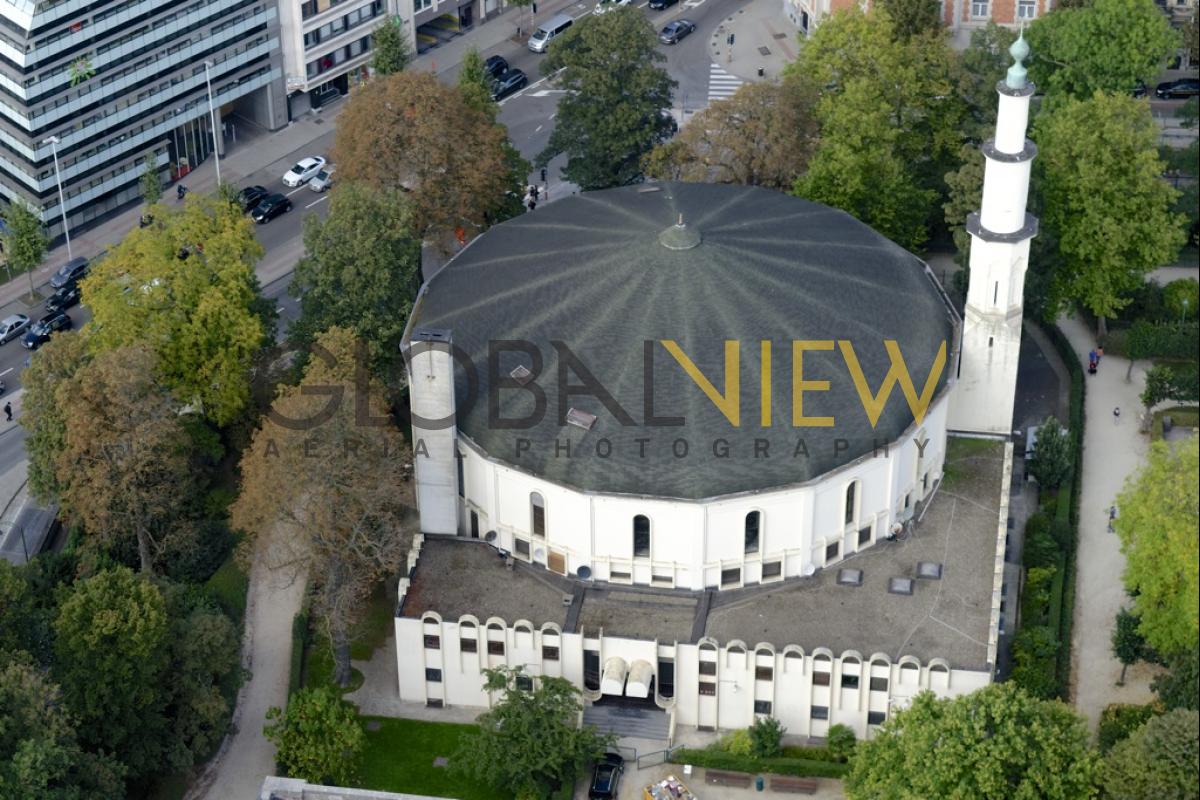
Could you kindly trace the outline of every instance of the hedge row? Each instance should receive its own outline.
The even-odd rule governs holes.
[[[785,756],[759,759],[734,755],[727,752],[704,749],[686,749],[682,748],[671,752],[670,761],[677,764],[686,764],[713,769],[756,774],[765,773],[806,777],[842,778],[850,768],[847,764],[809,759],[795,758]]]
[[[292,647],[290,661],[288,694],[289,698],[303,686],[303,669],[309,636],[309,619],[307,607],[307,602],[294,616],[292,628]]]

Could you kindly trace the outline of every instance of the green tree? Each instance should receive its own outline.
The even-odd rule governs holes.
[[[1030,76],[1037,86],[1052,100],[1057,96],[1068,96],[1081,100],[1090,99],[1097,91],[1127,96],[1139,81],[1152,85],[1169,56],[1179,46],[1179,38],[1153,0],[1095,0],[1083,8],[1060,8],[1038,18],[1029,28],[1028,36],[1033,58],[1030,64]]]
[[[148,151],[143,158],[144,167],[143,172],[139,179],[139,189],[145,206],[152,206],[162,198],[163,192],[162,184],[157,163],[157,154],[153,151]]]
[[[1124,685],[1127,667],[1143,659],[1146,652],[1146,643],[1139,630],[1140,621],[1138,617],[1125,608],[1123,608],[1117,613],[1111,639],[1113,653],[1122,664],[1122,670],[1117,683],[1118,687]]]
[[[381,374],[400,359],[399,343],[419,285],[421,254],[420,242],[412,231],[412,218],[408,202],[401,191],[375,189],[367,185],[349,182],[340,184],[331,191],[329,215],[323,220],[313,214],[304,220],[305,255],[297,264],[288,292],[300,300],[300,316],[289,330],[289,337],[307,347],[320,332],[337,325],[348,329],[367,344],[376,374]]]
[[[49,242],[40,218],[34,210],[23,200],[18,198],[6,203],[2,216],[4,224],[2,242],[10,279],[14,268],[19,273],[24,272],[28,275],[30,296],[35,294],[32,273],[41,263],[45,256]]]
[[[1086,100],[1067,100],[1039,117],[1034,130],[1040,153],[1036,163],[1041,176],[1043,224],[1053,231],[1063,263],[1052,279],[1052,304],[1059,307],[1071,301],[1081,304],[1097,317],[1100,337],[1106,333],[1106,320],[1117,315],[1149,271],[1173,260],[1184,242],[1181,217],[1170,210],[1176,193],[1161,177],[1164,169],[1156,148],[1159,130],[1146,103],[1124,96],[1098,94]]]
[[[1148,412],[1154,406],[1171,396],[1174,372],[1170,366],[1163,364],[1155,364],[1146,371],[1144,387],[1139,399]]]
[[[491,78],[486,69],[484,60],[477,48],[471,47],[464,56],[460,66],[457,84],[468,106],[489,115],[494,121],[498,112],[498,107],[492,97],[493,86]]]
[[[1038,429],[1034,452],[1028,464],[1029,471],[1041,486],[1049,490],[1055,490],[1064,483],[1070,475],[1072,467],[1072,457],[1071,434],[1053,417],[1048,417]]]
[[[66,422],[58,396],[59,387],[71,379],[82,366],[90,360],[88,345],[84,337],[76,335],[57,335],[39,349],[38,355],[22,373],[23,395],[23,412],[19,423],[28,431],[25,446],[29,464],[28,471],[29,487],[34,497],[41,503],[49,503],[57,500],[65,486],[58,481],[57,462],[65,447]]]
[[[632,184],[642,178],[641,159],[675,132],[676,124],[667,113],[676,83],[660,65],[667,58],[659,51],[656,33],[647,18],[637,9],[625,7],[584,20],[553,41],[541,68],[544,75],[557,75],[557,86],[567,91],[559,101],[555,127],[547,145],[535,161],[542,168],[562,153],[568,156],[563,176],[586,191]]]
[[[840,761],[845,762],[850,761],[854,754],[857,746],[857,739],[852,729],[842,724],[835,724],[830,726],[826,736],[828,749]]]
[[[0,651],[0,798],[37,798],[41,800],[119,800],[127,796],[122,780],[123,767],[111,757],[88,754],[80,746],[75,728],[58,686],[49,681],[43,671],[32,665],[25,653],[13,654]]]
[[[94,352],[138,344],[148,345],[158,355],[161,378],[186,403],[198,403],[206,418],[221,426],[230,423],[244,411],[250,399],[251,366],[267,339],[254,267],[264,251],[255,238],[253,222],[236,207],[217,198],[192,196],[181,209],[161,207],[154,226],[133,230],[108,253],[81,284],[85,303],[92,309],[93,319],[86,329]]]
[[[751,755],[756,758],[768,758],[780,755],[782,751],[782,737],[787,730],[777,718],[769,716],[755,718],[753,723],[748,729]]]
[[[61,605],[55,623],[57,660],[55,669],[69,707],[79,721],[80,738],[90,747],[118,753],[134,778],[158,771],[171,730],[165,713],[166,697],[163,688],[166,667],[169,623],[163,598],[154,584],[122,567],[79,581]]]
[[[385,76],[404,71],[414,59],[409,39],[404,29],[402,17],[393,16],[372,31],[372,57],[371,66],[376,75]]]
[[[989,137],[995,124],[998,105],[997,83],[1003,79],[1012,61],[1009,51],[1017,33],[990,20],[986,26],[972,30],[968,47],[962,52],[957,77],[958,89],[966,103],[968,114],[968,139],[976,145]]]
[[[1169,656],[1167,660],[1168,671],[1156,677],[1151,687],[1167,710],[1180,708],[1194,710],[1200,709],[1200,645],[1193,644],[1188,650]]]
[[[0,654],[22,651],[31,655],[40,663],[50,663],[52,639],[49,612],[40,604],[36,589],[28,578],[29,567],[17,567],[0,558]]]
[[[960,152],[962,162],[958,169],[945,175],[948,193],[943,207],[945,224],[951,231],[955,247],[955,261],[960,267],[954,278],[954,289],[965,297],[969,283],[969,257],[971,238],[966,229],[966,220],[971,213],[978,212],[981,206],[984,165],[984,156],[976,144],[964,144]]]
[[[1180,709],[1152,718],[1131,736],[1115,746],[1102,763],[1100,782],[1105,797],[1114,800],[1143,800],[1147,798],[1182,800],[1195,797],[1200,779],[1200,712]]]
[[[1200,445],[1194,437],[1173,447],[1164,442],[1154,443],[1141,470],[1129,479],[1118,500],[1122,512],[1114,524],[1127,562],[1123,578],[1127,591],[1133,596],[1133,610],[1141,619],[1140,630],[1149,645],[1161,654],[1170,655],[1185,652],[1194,647],[1200,632],[1200,554],[1197,533],[1197,510],[1200,498]]]
[[[1033,800],[1043,798],[1066,800],[1092,798],[1096,761],[1088,746],[1089,735],[1083,720],[1062,702],[1035,700],[1010,683],[992,684],[970,694],[942,700],[925,691],[915,697],[910,708],[895,712],[870,739],[859,743],[844,787],[851,800],[870,798],[971,798],[975,800]]]
[[[886,11],[892,22],[893,35],[900,39],[908,39],[921,36],[939,36],[945,32],[941,17],[941,5],[939,0],[881,0],[879,7]]]
[[[1184,320],[1195,319],[1200,313],[1200,283],[1194,278],[1172,280],[1163,287],[1163,304],[1173,320]]]
[[[525,676],[521,667],[484,669],[484,687],[487,692],[502,694],[489,710],[477,718],[478,730],[464,737],[463,744],[453,763],[457,768],[481,782],[519,797],[546,797],[564,782],[571,781],[590,762],[600,757],[615,738],[613,734],[601,735],[592,727],[577,728],[576,721],[582,707],[579,689],[565,679],[549,676],[534,678]],[[522,689],[523,681],[537,682]]]
[[[301,689],[291,696],[285,710],[273,706],[267,713],[268,725],[264,727],[264,733],[277,747],[276,759],[290,777],[301,778],[317,784],[349,785],[355,776],[365,741],[365,735],[354,706],[329,687]]]

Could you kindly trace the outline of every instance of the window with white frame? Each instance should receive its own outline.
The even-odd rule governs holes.
[[[985,18],[989,17],[990,7],[990,0],[972,0],[971,5],[971,16],[974,18]]]
[[[541,494],[533,491],[530,495],[531,515],[531,526],[532,534],[536,537],[545,538],[546,516],[545,502]]]
[[[751,511],[746,516],[744,522],[744,553],[751,554],[759,552],[761,512],[757,511]]]
[[[1018,19],[1032,20],[1036,15],[1037,11],[1037,4],[1036,0],[1018,0],[1017,13]]]
[[[845,491],[844,516],[844,525],[853,525],[856,516],[857,504],[858,481],[852,481],[847,487]]]
[[[414,13],[418,13],[432,7],[433,0],[413,0],[413,5]]]
[[[633,556],[636,558],[649,558],[651,554],[650,521],[645,515],[636,515],[633,520]]]

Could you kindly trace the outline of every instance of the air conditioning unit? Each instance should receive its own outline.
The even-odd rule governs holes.
[[[589,580],[592,576],[592,569],[587,565],[582,565],[577,568],[576,573],[577,577],[584,580]]]

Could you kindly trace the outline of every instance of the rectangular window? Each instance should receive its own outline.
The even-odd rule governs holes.
[[[830,673],[817,671],[813,675],[813,684],[816,686],[829,686],[831,680]]]
[[[440,649],[440,637],[435,635],[424,635],[424,645],[425,649],[431,649],[436,650]]]
[[[845,689],[858,689],[860,684],[860,679],[858,675],[843,674],[841,677],[841,687]]]
[[[698,665],[698,671],[700,675],[705,675],[709,676],[716,675],[717,671],[717,666],[715,661],[700,661]]]
[[[600,686],[600,665],[599,652],[592,650],[585,650],[583,658],[584,685],[586,689],[594,691],[599,690]]]
[[[829,716],[829,712],[828,707],[820,706],[813,706],[811,717],[814,720],[828,720]]]
[[[533,691],[533,680],[531,676],[525,675],[517,675],[515,681],[515,685],[518,690],[528,692]]]
[[[464,455],[460,452],[456,452],[456,463],[457,481],[458,497],[465,497]]]
[[[517,538],[514,538],[514,553],[518,556],[526,560],[530,559],[530,545],[528,541]]]
[[[505,644],[501,641],[489,641],[487,645],[487,654],[503,656],[505,653]]]
[[[867,719],[868,725],[881,725],[886,719],[886,712],[882,711],[869,711]]]
[[[780,561],[763,563],[762,568],[762,579],[779,578],[782,573],[782,562]]]
[[[740,584],[741,580],[741,572],[740,568],[731,568],[722,570],[721,575],[721,586],[723,587]]]
[[[657,677],[658,687],[658,693],[665,698],[670,698],[674,696],[674,661],[667,659],[660,659],[658,662],[658,673]]]
[[[631,581],[632,576],[629,572],[614,570],[610,570],[610,580],[615,581]]]
[[[844,522],[847,525],[853,524],[855,516],[857,483],[852,481],[847,488],[845,495]]]
[[[701,681],[698,685],[699,694],[702,696],[716,696],[716,682]]]
[[[771,713],[772,705],[771,701],[756,700],[754,703],[754,713],[757,714],[769,715]]]
[[[1017,15],[1018,19],[1031,20],[1036,16],[1036,0],[1019,0],[1017,10]]]
[[[649,558],[651,554],[650,525],[649,519],[643,515],[639,515],[634,518],[633,525],[633,554],[635,558]]]
[[[748,514],[745,520],[744,527],[744,553],[751,554],[759,552],[760,527],[761,513],[756,511]]]
[[[872,677],[870,680],[870,691],[878,691],[887,692],[889,683],[887,677]]]
[[[858,532],[858,545],[862,546],[870,543],[871,539],[872,530],[871,526],[862,527]]]
[[[442,683],[442,673],[440,669],[427,668],[425,671],[426,680],[429,682]]]
[[[550,661],[559,661],[559,648],[554,646],[543,646],[542,653],[543,660]]]
[[[477,640],[472,638],[460,638],[460,650],[464,653],[477,653]]]
[[[836,561],[840,553],[840,542],[834,542],[827,545],[825,549],[825,558],[826,562]]]
[[[534,536],[545,538],[545,507],[539,502],[535,501],[532,507],[532,532]]]
[[[773,667],[769,666],[757,666],[755,672],[755,676],[757,680],[769,681],[773,679]]]
[[[989,15],[989,8],[990,4],[989,0],[972,0],[971,7],[971,16],[974,18],[987,18]]]

